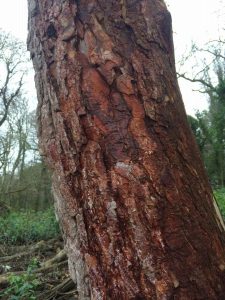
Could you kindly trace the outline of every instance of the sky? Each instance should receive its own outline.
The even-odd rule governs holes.
[[[224,0],[166,0],[167,5],[172,15],[173,24],[174,40],[176,60],[179,61],[183,54],[189,50],[193,41],[194,42],[201,45],[217,38],[224,27],[225,7]],[[198,92],[192,90],[199,87],[183,79],[179,79],[179,83],[186,110],[188,114],[194,115],[197,110],[201,111],[208,108],[208,101],[206,95],[201,94]]]
[[[172,15],[174,36],[175,50],[177,62],[183,53],[189,49],[192,42],[193,41],[200,43],[206,42],[217,37],[225,16],[223,13],[225,10],[224,0],[165,0]],[[26,42],[27,32],[27,0],[0,0],[0,28],[11,33],[15,36]],[[179,82],[187,113],[194,115],[196,110],[202,110],[207,108],[207,98],[197,92],[194,92],[195,87],[190,83],[184,80],[180,80]],[[29,96],[35,98],[33,75],[31,71],[28,81]]]

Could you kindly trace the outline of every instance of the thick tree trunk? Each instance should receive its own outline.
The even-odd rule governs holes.
[[[215,208],[211,191],[198,150],[188,126],[182,101],[176,78],[171,27],[171,17],[162,0],[63,0],[29,0],[29,33],[28,43],[36,73],[36,85],[39,99],[38,112],[39,131],[41,150],[54,171],[54,188],[56,207],[62,227],[69,260],[69,267],[72,278],[77,284],[80,299],[225,299],[225,280],[224,229]]]

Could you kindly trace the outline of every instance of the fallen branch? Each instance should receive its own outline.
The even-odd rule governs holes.
[[[52,271],[54,269],[61,268],[67,266],[67,260],[61,262],[47,266],[42,267],[35,270],[34,269],[32,273],[38,275],[36,276],[40,276],[44,273],[48,273]],[[0,287],[3,286],[5,287],[6,286],[10,283],[9,282],[10,277],[15,276],[19,276],[27,273],[27,271],[18,271],[14,272],[10,272],[4,275],[1,275],[0,278]]]
[[[69,294],[73,296],[76,292],[76,290],[70,291],[75,288],[75,285],[72,279],[68,278],[63,281],[63,282],[59,284],[55,287],[49,291],[45,292],[41,294],[37,297],[37,300],[43,300],[41,299],[49,300],[54,299],[58,296],[63,296],[59,298],[62,299],[63,299],[65,295],[67,298]]]
[[[27,256],[40,250],[50,249],[54,248],[53,246],[53,242],[56,240],[54,239],[48,241],[47,242],[43,240],[30,247],[29,250],[20,252],[13,255],[8,256],[0,257],[0,263],[4,263],[21,259],[22,257]]]
[[[62,250],[52,258],[46,261],[41,264],[42,267],[47,267],[59,262],[60,262],[66,259],[67,257],[65,250],[64,249]]]

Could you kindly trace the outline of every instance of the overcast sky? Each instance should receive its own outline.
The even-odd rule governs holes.
[[[225,11],[224,6],[224,0],[166,0],[173,19],[174,40],[175,44],[176,56],[179,58],[184,52],[184,51],[190,47],[192,41],[197,41],[198,43],[202,43],[211,39],[215,39],[218,35],[220,29],[224,18],[222,11]],[[27,31],[27,0],[0,0],[0,28],[12,32],[14,36],[26,41]],[[180,81],[181,90],[187,113],[194,114],[194,111],[198,109],[201,110],[207,107],[207,99],[198,93],[191,90],[194,89],[193,85],[184,81]],[[33,83],[30,83],[30,90],[34,89]]]
[[[177,60],[189,49],[193,41],[200,45],[202,45],[211,40],[215,40],[221,33],[223,27],[224,29],[225,7],[224,0],[165,0],[172,15],[174,36],[175,52]],[[181,79],[179,82],[187,113],[193,115],[196,110],[202,110],[207,108],[208,104],[206,96],[201,94],[198,92],[194,92],[193,89],[198,89],[198,86],[196,86],[191,83]]]

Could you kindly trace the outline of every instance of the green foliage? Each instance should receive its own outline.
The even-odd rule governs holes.
[[[210,138],[209,135],[208,131],[207,126],[205,123],[206,114],[208,114],[204,111],[201,113],[196,113],[196,117],[191,116],[189,115],[187,116],[189,124],[191,128],[196,139],[198,145],[201,152],[203,151],[206,143],[209,138]]]
[[[222,189],[218,189],[214,191],[214,194],[220,209],[223,219],[225,219],[225,188],[220,188]]]
[[[192,130],[194,134],[203,158],[210,180],[214,187],[223,187],[225,184],[225,121],[225,100],[224,95],[225,85],[225,81],[219,83],[219,85],[215,87],[214,91],[211,95],[209,110],[201,112],[196,113],[196,117],[188,116],[188,120]]]
[[[26,273],[25,273],[21,275],[11,275],[9,279],[9,285],[1,294],[0,292],[0,296],[7,297],[7,299],[12,300],[34,300],[36,299],[35,294],[35,290],[36,290],[40,283],[38,279],[36,277],[33,271],[38,268],[38,261],[34,258],[29,265],[27,269]]]
[[[200,47],[196,44],[193,44],[190,52],[183,61],[180,68],[183,69],[179,74],[179,76],[189,81],[199,85],[197,90],[206,95],[208,100],[209,107],[206,111],[196,114],[195,117],[188,117],[189,122],[197,141],[211,182],[215,188],[221,187],[225,187],[225,55],[224,57],[225,50],[224,35],[225,31],[222,31],[222,35],[217,40],[211,41]],[[189,60],[188,68],[191,72],[182,68]],[[190,63],[192,66],[190,69]]]
[[[11,244],[17,244],[30,243],[36,241],[42,240],[42,239],[46,240],[50,238],[56,237],[59,233],[59,229],[57,221],[56,221],[54,213],[52,209],[47,210],[41,213],[41,211],[37,212],[32,211],[26,212],[12,212],[8,215],[4,217],[0,217],[0,243]]]

